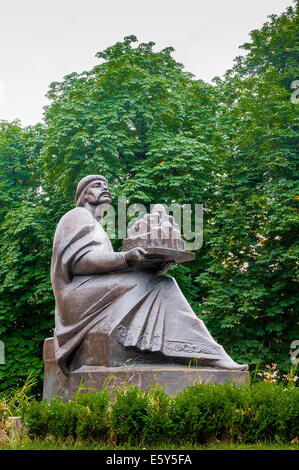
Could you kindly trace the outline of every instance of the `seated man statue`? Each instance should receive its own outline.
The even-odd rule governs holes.
[[[112,203],[107,181],[102,175],[90,175],[83,178],[78,184],[76,194],[77,207],[66,213],[59,222],[55,233],[51,269],[51,278],[56,302],[54,344],[57,363],[66,376],[74,369],[74,358],[90,332],[95,330],[102,335],[113,339],[115,347],[131,353],[136,352],[137,362],[159,364],[165,361],[169,363],[192,364],[196,361],[197,367],[205,366],[226,369],[246,370],[248,366],[238,364],[231,359],[222,347],[212,337],[202,321],[195,314],[180,290],[174,278],[160,274],[166,261],[162,258],[148,259],[146,249],[138,247],[122,252],[114,252],[110,241],[102,226],[98,216],[99,205]],[[99,340],[97,348],[104,347]]]

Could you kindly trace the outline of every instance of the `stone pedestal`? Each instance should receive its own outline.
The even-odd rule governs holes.
[[[231,371],[208,368],[199,368],[176,365],[171,366],[159,365],[152,365],[150,366],[113,367],[109,368],[101,367],[91,367],[85,366],[71,373],[69,380],[69,399],[73,397],[79,386],[81,380],[83,377],[83,382],[89,389],[89,391],[101,389],[106,384],[111,391],[116,388],[120,389],[124,383],[128,386],[135,386],[147,390],[153,385],[165,386],[165,391],[172,395],[174,395],[188,386],[198,382],[211,383],[216,382],[220,384],[224,384],[228,382],[244,384],[248,383],[248,371]]]
[[[248,382],[248,371],[228,370],[222,370],[213,368],[195,367],[189,367],[184,365],[148,364],[113,367],[109,367],[90,365],[84,365],[72,371],[68,379],[61,371],[56,364],[54,352],[53,338],[49,338],[45,341],[44,348],[45,374],[43,398],[49,400],[51,396],[61,396],[65,402],[72,398],[78,389],[81,380],[83,377],[83,383],[88,387],[88,391],[100,390],[106,383],[111,391],[116,388],[120,388],[124,382],[128,385],[135,386],[144,389],[149,389],[151,385],[165,386],[165,391],[173,395],[196,382],[225,384],[229,381],[232,383],[237,383],[246,385]]]
[[[44,342],[43,352],[44,366],[44,376],[43,395],[43,399],[50,400],[52,396],[58,396],[62,397],[64,401],[68,401],[68,379],[62,372],[58,366],[55,358],[54,343],[53,338],[47,338]]]

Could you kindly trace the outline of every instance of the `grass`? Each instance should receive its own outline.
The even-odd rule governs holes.
[[[119,446],[111,446],[100,443],[95,443],[80,441],[73,441],[68,439],[64,441],[56,440],[50,436],[43,440],[30,440],[27,436],[21,440],[13,441],[9,443],[0,443],[0,450],[299,450],[299,442],[289,443],[273,443],[261,442],[254,444],[248,444],[224,442],[212,443],[205,445],[194,444],[186,442],[179,445],[164,443],[154,446],[137,447],[126,444]]]
[[[4,392],[0,392],[0,402],[2,406],[6,408],[7,414],[9,416],[19,416],[21,407],[30,402],[30,401],[35,395],[31,395],[32,389],[36,386],[37,382],[37,378],[30,373],[22,387],[18,389],[11,388]]]

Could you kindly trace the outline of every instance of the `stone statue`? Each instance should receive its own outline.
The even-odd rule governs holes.
[[[167,252],[149,256],[149,245],[136,245],[137,228],[133,227],[125,244],[128,248],[122,252],[114,252],[110,241],[99,220],[99,207],[103,204],[112,204],[107,179],[100,175],[88,175],[79,182],[76,193],[77,207],[64,215],[58,225],[55,233],[51,269],[51,277],[56,303],[54,345],[57,364],[66,376],[81,366],[120,366],[131,358],[135,364],[188,364],[196,362],[197,367],[236,370],[246,370],[248,366],[238,364],[231,359],[222,347],[212,337],[202,321],[195,314],[180,290],[174,278],[162,275],[167,269],[170,263]],[[185,250],[175,222],[171,221],[172,239],[171,246],[161,242],[165,249]],[[102,360],[103,354],[110,358],[107,364]],[[141,234],[147,233],[145,229]]]

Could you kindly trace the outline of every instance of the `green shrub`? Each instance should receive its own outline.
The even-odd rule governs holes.
[[[52,398],[49,404],[45,400],[41,402],[34,400],[32,400],[27,408],[23,411],[22,415],[26,425],[29,430],[29,434],[33,436],[45,436],[46,434],[50,434],[58,438],[64,438],[69,436],[74,437],[76,436],[76,428],[78,417],[78,407],[77,403],[71,401],[65,404],[58,398]]]
[[[128,442],[133,443],[142,440],[144,433],[144,429],[148,420],[150,412],[150,401],[148,392],[134,387],[130,387],[122,390],[116,390],[116,399],[112,406],[111,417],[111,429],[114,437],[118,443]]]
[[[253,386],[242,389],[243,401],[243,406],[235,408],[232,420],[232,428],[231,437],[235,439],[238,438],[249,443],[265,440],[269,441],[274,440],[280,440],[289,441],[296,437],[299,433],[299,390],[292,386],[285,387],[281,384],[277,384],[272,382],[266,383],[258,383]]]
[[[27,406],[22,408],[21,412],[21,416],[23,421],[27,427],[29,432],[29,435],[35,437],[44,437],[49,431],[49,404],[45,401],[39,402],[34,398]]]
[[[71,437],[76,438],[105,439],[108,434],[108,415],[109,397],[107,392],[97,392],[91,395],[83,394],[64,404],[59,398],[52,398],[49,404],[46,400],[39,402],[33,399],[23,412],[22,416],[25,423],[29,430],[29,434],[33,436],[44,436],[48,434],[52,435],[57,438]]]
[[[215,384],[210,385],[198,384],[187,388],[175,397],[172,412],[172,419],[176,437],[182,439],[187,435],[190,440],[200,443],[205,443],[212,439],[220,439],[241,440],[248,443],[260,441],[282,440],[290,441],[299,435],[299,390],[292,386],[284,387],[282,384],[270,383],[259,383],[246,387],[240,387],[228,384],[223,386]]]
[[[216,439],[221,440],[242,441],[246,443],[254,443],[260,441],[291,441],[299,435],[299,389],[291,384],[286,387],[273,382],[262,382],[247,386],[210,384],[197,384],[188,387],[174,397],[167,394],[163,388],[156,387],[146,391],[132,387],[124,388],[115,392],[115,399],[112,404],[106,390],[89,394],[83,392],[67,403],[63,403],[57,398],[52,398],[51,402],[33,400],[24,402],[22,409],[22,418],[29,430],[30,437],[43,437],[48,434],[58,438],[77,438],[95,441],[106,441],[109,436],[118,444],[126,443],[133,444],[153,444],[161,441],[174,443],[185,442],[205,443]]]
[[[78,418],[78,405],[76,401],[71,401],[64,404],[60,399],[52,397],[48,413],[49,418],[48,425],[48,433],[58,438],[71,437],[76,437],[76,430]]]
[[[213,438],[222,438],[227,434],[227,430],[230,425],[233,403],[232,398],[235,387],[223,386],[216,384],[212,384],[208,386],[204,384],[197,384],[188,387],[175,397],[172,412],[172,419],[174,428],[174,432],[178,439],[185,439],[186,435],[190,440],[201,443],[206,442]]]
[[[142,434],[144,441],[151,443],[170,440],[173,438],[173,424],[171,416],[171,412],[173,404],[173,397],[165,392],[165,388],[155,387],[150,389],[148,396],[149,402],[149,408],[148,413],[145,417],[145,422]]]
[[[104,440],[108,437],[109,427],[109,414],[108,409],[110,402],[109,394],[105,391],[100,392],[95,392],[92,394],[80,394],[76,400],[77,402],[78,418],[76,426],[76,436],[85,439]]]

